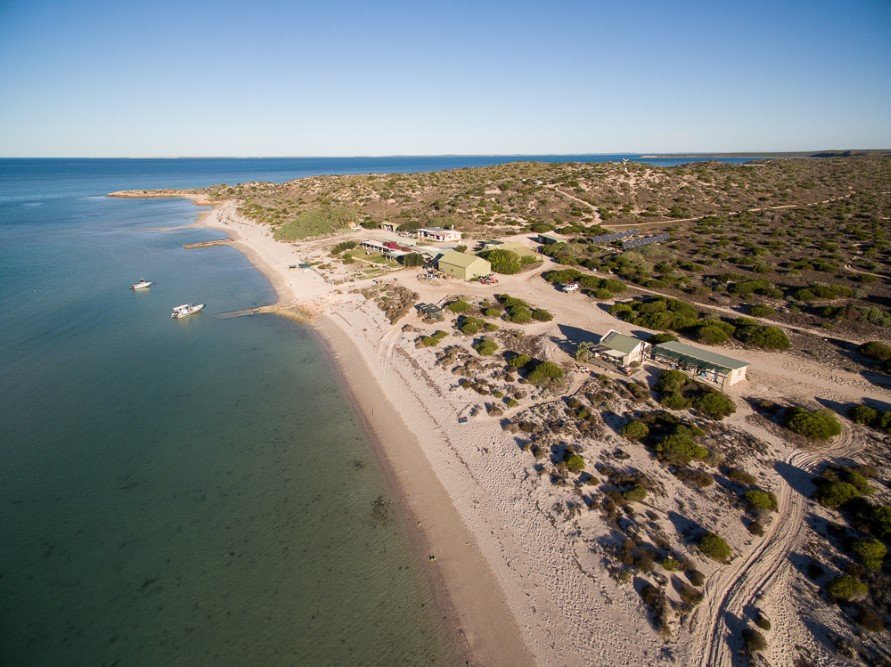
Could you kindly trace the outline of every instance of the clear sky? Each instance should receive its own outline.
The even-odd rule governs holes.
[[[0,0],[0,156],[78,156],[494,154],[806,150],[826,148],[891,148],[891,0],[818,1],[642,2],[631,0],[572,2],[200,2],[193,0],[47,2],[43,0]]]

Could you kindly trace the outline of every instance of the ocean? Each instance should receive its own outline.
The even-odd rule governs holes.
[[[307,328],[275,316],[225,317],[231,313],[274,301],[271,285],[240,253],[227,246],[185,251],[182,244],[219,237],[219,232],[192,227],[199,209],[184,200],[110,200],[104,194],[117,189],[183,188],[258,180],[279,181],[321,173],[406,172],[491,164],[521,159],[600,161],[640,156],[603,156],[109,160],[76,159],[0,160],[0,490],[0,664],[453,664],[461,652],[435,605],[427,560],[417,553],[410,527],[401,517],[379,460],[318,341]],[[171,306],[190,301],[207,303],[205,311],[182,321],[169,318]],[[127,287],[142,276],[156,283],[147,292],[133,293]]]

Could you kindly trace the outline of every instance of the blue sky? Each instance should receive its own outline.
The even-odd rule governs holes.
[[[89,156],[481,154],[805,150],[824,148],[891,148],[891,2],[634,2],[285,2],[59,2],[0,0],[0,156]]]

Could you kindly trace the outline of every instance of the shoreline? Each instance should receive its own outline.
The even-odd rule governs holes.
[[[275,301],[267,312],[292,319],[308,327],[335,369],[338,379],[382,466],[416,558],[422,567],[428,561],[432,567],[425,573],[440,617],[446,622],[439,631],[445,642],[445,648],[461,656],[466,664],[523,666],[535,664],[504,593],[489,563],[419,444],[418,437],[403,420],[384,387],[367,364],[347,327],[340,324],[330,315],[301,302],[313,315],[309,318],[298,317],[282,308],[295,304],[296,299],[286,277],[276,269],[232,226],[221,223],[219,214],[229,203],[210,203],[193,196],[183,195],[197,205],[213,207],[198,214],[195,226],[227,232],[234,240],[230,245],[246,257],[256,269],[266,277],[273,289]]]
[[[543,468],[530,464],[521,441],[503,420],[530,417],[562,430],[565,412],[558,397],[539,392],[515,409],[482,414],[484,398],[458,391],[464,386],[453,377],[478,371],[464,339],[451,340],[463,352],[456,365],[440,363],[447,357],[418,344],[417,334],[430,328],[416,313],[390,313],[384,302],[395,293],[401,305],[419,302],[441,303],[455,296],[456,284],[418,282],[414,272],[357,272],[331,265],[331,237],[277,242],[271,228],[240,216],[235,201],[208,201],[189,191],[183,198],[212,207],[201,212],[195,224],[229,234],[233,245],[269,280],[275,293],[274,304],[252,311],[278,314],[308,325],[339,372],[338,376],[381,462],[420,562],[435,554],[428,572],[441,618],[441,636],[460,640],[473,664],[596,664],[620,666],[696,659],[713,638],[720,595],[742,576],[731,569],[702,561],[669,514],[647,511],[648,525],[661,536],[678,534],[676,552],[705,571],[704,606],[691,619],[682,607],[672,623],[670,639],[657,632],[636,587],[616,577],[610,566],[616,531],[600,513],[579,512],[578,497],[539,477]],[[746,400],[770,396],[811,405],[816,395],[837,401],[884,400],[883,390],[851,368],[828,370],[821,360],[746,348],[733,353],[752,366],[749,382],[727,391],[740,409],[727,421],[721,446],[758,468],[761,482],[785,498],[793,491],[766,461],[787,459],[795,454],[795,447],[759,428]],[[565,335],[560,322],[584,331],[605,331],[618,321],[585,299],[564,298],[533,272],[503,278],[504,289],[553,313],[554,323],[533,324],[521,330],[544,346],[534,354],[565,364],[573,392],[591,384],[585,400],[597,403],[604,380],[578,365],[558,343]],[[643,471],[685,516],[688,508],[717,507],[723,497],[691,492],[642,448],[624,449],[627,442],[607,429],[589,437],[580,427],[575,436],[604,460],[621,453],[626,465]],[[735,552],[747,557],[759,548],[786,548],[773,537],[754,539],[743,523],[716,512],[705,527],[726,536]],[[810,645],[805,628],[790,621],[785,626],[794,638],[773,648],[771,655],[787,662],[793,646]],[[490,298],[492,289],[485,285],[464,283],[458,289],[467,299]],[[388,238],[384,233],[357,230],[344,236],[358,243],[363,237]],[[620,410],[638,409],[620,397],[614,401]],[[769,611],[779,612],[780,602],[769,602]],[[769,563],[755,568],[760,577]],[[748,447],[751,437],[763,446]],[[458,645],[445,641],[446,652]],[[654,585],[668,586],[654,576]]]

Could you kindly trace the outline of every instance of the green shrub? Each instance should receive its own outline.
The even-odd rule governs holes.
[[[532,310],[531,316],[534,320],[539,321],[546,322],[550,321],[554,318],[551,313],[544,309],[536,308]]]
[[[873,571],[877,572],[881,570],[887,553],[887,548],[884,543],[876,539],[872,538],[870,539],[860,539],[853,542],[852,546],[852,550],[865,567]]]
[[[575,472],[579,472],[585,469],[585,461],[580,455],[573,453],[565,458],[564,462],[568,470]]]
[[[670,393],[662,396],[660,403],[667,408],[673,410],[680,410],[689,408],[691,405],[691,401],[679,393]]]
[[[274,237],[280,241],[294,241],[310,237],[331,233],[348,227],[356,219],[356,212],[346,207],[324,205],[318,208],[300,213],[292,220],[274,228]]]
[[[697,605],[703,600],[703,593],[694,587],[680,580],[676,583],[678,587],[677,591],[682,601],[690,605]]]
[[[879,418],[879,412],[873,408],[865,405],[854,405],[849,411],[849,417],[853,422],[864,425],[870,425]]]
[[[578,346],[575,352],[574,357],[576,360],[582,363],[587,363],[591,360],[594,346],[593,343],[586,341],[582,341]]]
[[[839,435],[842,429],[841,425],[832,412],[822,409],[812,411],[802,407],[796,407],[791,409],[786,417],[785,426],[790,430],[811,440],[824,440]]]
[[[647,489],[640,485],[636,485],[631,488],[626,490],[622,494],[625,500],[629,502],[639,502],[645,499],[647,494]]]
[[[533,315],[532,310],[524,306],[514,306],[507,309],[504,319],[512,323],[519,324],[526,324],[532,321]]]
[[[520,272],[522,265],[520,256],[518,254],[508,250],[495,248],[480,255],[490,262],[493,272],[508,275],[516,274]]]
[[[872,534],[884,539],[891,537],[891,506],[887,505],[882,505],[878,506],[870,506],[868,514],[868,521],[869,529]]]
[[[626,424],[621,428],[620,433],[623,436],[632,440],[643,440],[649,433],[649,429],[645,423],[635,420]]]
[[[774,309],[764,305],[758,304],[749,307],[748,312],[752,317],[767,318],[773,317],[777,313]]]
[[[730,559],[732,552],[729,546],[725,540],[716,534],[712,533],[707,533],[700,538],[698,547],[703,554],[714,560],[721,562],[725,562]]]
[[[473,306],[470,303],[463,299],[458,299],[451,302],[445,306],[452,312],[458,314],[465,314],[470,312],[473,310]]]
[[[353,241],[344,241],[337,244],[332,248],[331,253],[333,255],[338,255],[343,252],[354,248],[357,246],[357,242]]]
[[[891,346],[881,341],[870,341],[863,344],[859,349],[860,353],[870,358],[883,362],[891,360]]]
[[[472,345],[479,355],[484,356],[491,356],[498,349],[498,345],[493,340],[484,338]]]
[[[751,485],[755,484],[756,478],[745,470],[737,467],[728,470],[726,473],[727,478],[740,484]]]
[[[720,420],[736,412],[736,407],[734,403],[727,395],[715,390],[709,390],[695,397],[692,402],[692,406],[697,410],[712,419],[716,420]]]
[[[528,374],[527,378],[529,382],[537,386],[549,386],[558,382],[563,378],[564,374],[562,367],[550,361],[544,361],[537,364],[533,370]]]
[[[678,465],[671,473],[690,488],[701,489],[706,488],[714,484],[714,479],[712,475],[705,471]]]
[[[789,340],[785,333],[780,328],[773,326],[766,326],[755,324],[737,328],[734,337],[746,344],[768,350],[784,350],[789,348],[790,344]]]
[[[830,597],[839,601],[850,601],[860,599],[866,596],[868,589],[867,585],[850,575],[842,575],[829,583],[826,590]]]
[[[416,267],[423,266],[425,261],[424,257],[419,253],[409,253],[398,258],[404,267]]]
[[[815,494],[815,499],[822,505],[831,509],[836,509],[853,499],[861,497],[861,494],[855,486],[849,482],[839,481],[833,481],[825,483],[819,485]]]
[[[676,335],[666,332],[652,335],[648,342],[652,345],[656,345],[667,342],[676,342],[680,340]]]
[[[664,570],[671,571],[677,571],[681,569],[681,563],[676,559],[672,557],[667,557],[660,563]]]
[[[423,337],[421,341],[423,346],[427,347],[431,347],[438,346],[441,341],[448,335],[446,331],[436,330],[432,335]]]
[[[463,317],[459,323],[458,328],[464,335],[475,335],[485,328],[487,324],[484,320],[474,317]]]
[[[778,505],[776,497],[773,493],[764,491],[760,489],[750,489],[743,496],[754,509],[761,510],[766,510],[777,511]]]
[[[858,470],[844,469],[842,474],[843,480],[851,484],[863,495],[871,495],[874,491],[866,477],[860,472]]]
[[[730,336],[722,329],[714,326],[707,326],[709,325],[697,328],[694,334],[694,338],[701,343],[709,345],[716,345],[724,343],[729,340]]]
[[[532,361],[532,359],[529,355],[521,353],[514,354],[509,360],[508,364],[514,368],[519,369],[524,367]]]
[[[666,370],[661,373],[654,387],[657,391],[664,393],[679,393],[685,388],[690,380],[684,373],[676,370]]]
[[[654,447],[659,459],[669,464],[676,465],[686,465],[695,459],[701,460],[707,458],[708,450],[704,447],[697,444],[687,429],[677,431],[662,438]]]
[[[511,397],[508,397],[504,399],[504,403],[505,403],[507,407],[511,408],[516,407],[519,403],[516,399]]]
[[[770,621],[763,613],[759,611],[756,616],[754,620],[755,624],[760,628],[767,631],[771,630],[772,625]]]
[[[576,269],[565,269],[561,270],[554,270],[546,272],[542,276],[546,281],[552,284],[561,283],[568,283],[575,282],[584,275],[582,272]]]

